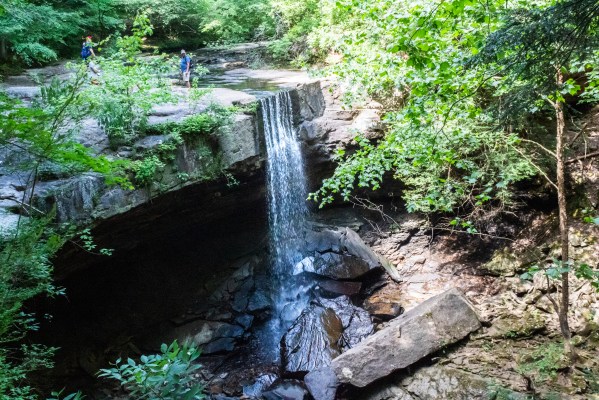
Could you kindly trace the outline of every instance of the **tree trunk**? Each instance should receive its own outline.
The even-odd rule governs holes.
[[[565,121],[562,101],[556,100],[554,104],[556,115],[556,145],[557,167],[557,186],[561,256],[562,267],[568,267],[569,255],[569,244],[568,221],[565,180]],[[564,339],[565,351],[573,362],[576,358],[576,354],[571,342],[571,334],[568,321],[569,307],[569,272],[563,272],[561,276],[561,295],[558,314],[561,333]],[[563,74],[558,68],[557,79],[558,86],[563,85]]]
[[[0,38],[0,61],[5,62],[3,61],[7,61],[8,56],[6,39],[4,38]]]

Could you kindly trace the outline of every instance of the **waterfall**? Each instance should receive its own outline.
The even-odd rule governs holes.
[[[293,276],[293,266],[303,257],[300,253],[308,210],[306,204],[307,191],[301,150],[293,124],[293,114],[291,98],[289,92],[280,92],[273,96],[261,99],[261,106],[267,152],[268,213],[269,218],[272,289],[272,298],[274,314],[266,333],[271,338],[266,338],[278,356],[278,344],[285,331],[301,312],[308,302],[306,290],[299,279]]]

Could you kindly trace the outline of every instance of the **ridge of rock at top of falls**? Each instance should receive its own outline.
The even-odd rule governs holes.
[[[305,381],[310,391],[316,400],[334,400],[334,391],[329,389],[339,384],[348,384],[355,387],[364,387],[394,372],[409,366],[440,349],[458,341],[480,328],[481,324],[473,307],[460,291],[454,288],[429,299],[402,315],[389,322],[387,326],[332,361],[330,367],[321,368],[306,375]]]

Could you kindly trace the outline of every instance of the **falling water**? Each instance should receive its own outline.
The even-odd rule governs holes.
[[[301,312],[307,302],[305,290],[301,284],[293,275],[293,267],[301,258],[300,248],[308,210],[306,205],[307,189],[300,147],[293,124],[292,102],[289,92],[281,92],[261,100],[261,106],[267,152],[267,168],[271,261],[272,269],[272,297],[275,313],[268,327],[272,350],[278,352],[278,343],[286,329]]]

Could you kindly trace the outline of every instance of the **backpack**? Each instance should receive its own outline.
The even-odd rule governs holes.
[[[190,70],[194,68],[195,67],[195,63],[193,61],[191,57],[187,56],[189,58],[189,62],[190,66],[189,68]]]
[[[89,46],[85,43],[84,43],[81,51],[81,55],[82,59],[87,59],[91,54],[91,50]]]

